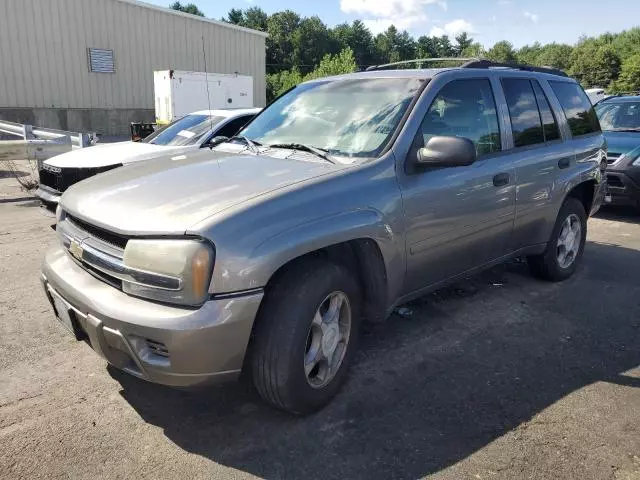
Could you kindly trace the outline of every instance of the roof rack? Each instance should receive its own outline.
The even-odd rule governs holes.
[[[543,73],[565,77],[569,77],[566,73],[558,69],[550,67],[539,67],[523,64],[494,62],[489,60],[474,58],[450,57],[445,57],[441,58],[427,58],[401,61],[378,65],[374,65],[365,69],[369,71],[381,70],[390,67],[409,64],[433,63],[437,62],[448,61],[463,62],[460,68],[475,68],[480,69],[499,68],[512,69],[533,72]]]
[[[449,57],[444,57],[442,58],[426,58],[410,60],[401,61],[378,65],[373,65],[366,68],[366,71],[371,71],[380,70],[389,67],[398,65],[402,65],[416,63],[425,63],[434,62],[451,61],[471,63],[475,61],[479,61],[479,59],[475,58]]]
[[[550,67],[538,67],[524,64],[495,62],[488,60],[473,59],[463,64],[460,68],[475,68],[480,69],[499,68],[512,69],[533,72],[543,73],[565,77],[569,77],[566,73],[558,69]]]

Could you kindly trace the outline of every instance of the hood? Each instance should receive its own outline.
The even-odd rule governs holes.
[[[62,197],[61,204],[66,211],[90,223],[116,233],[141,235],[158,234],[182,234],[192,226],[221,211],[250,199],[287,186],[342,169],[346,166],[257,155],[223,153],[207,149],[176,156],[165,156],[150,162],[143,162],[112,170],[78,183],[66,191]]]
[[[618,154],[625,154],[639,146],[640,146],[640,132],[619,132],[605,131],[604,133],[607,143],[609,153]]]
[[[71,167],[76,168],[91,168],[130,163],[156,157],[170,152],[175,153],[179,151],[192,149],[196,146],[183,147],[185,146],[167,146],[136,142],[127,141],[107,144],[100,144],[90,147],[72,150],[47,160],[45,163],[54,167],[67,168]]]

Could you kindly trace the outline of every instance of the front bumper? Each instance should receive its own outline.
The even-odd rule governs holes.
[[[58,244],[46,252],[42,270],[42,282],[48,298],[55,310],[55,303],[66,306],[69,310],[74,332],[79,339],[86,338],[92,348],[114,366],[136,376],[152,382],[174,386],[196,386],[234,378],[240,373],[254,320],[263,296],[262,292],[221,299],[212,299],[197,310],[164,305],[130,296],[94,277],[77,264]]]
[[[607,171],[607,191],[610,199],[607,203],[615,205],[625,205],[640,206],[640,187],[627,173],[618,171]]]
[[[45,207],[55,212],[55,210],[60,200],[62,193],[47,187],[41,184],[37,190],[36,190],[35,194],[42,202]]]

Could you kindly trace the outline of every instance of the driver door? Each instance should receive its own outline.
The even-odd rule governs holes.
[[[501,139],[496,105],[490,80],[486,78],[455,79],[443,86],[428,109],[405,161],[406,165],[411,165],[418,151],[430,137],[438,135],[467,137],[475,143],[478,159],[470,166],[440,168],[436,167],[413,171],[410,167],[400,179],[405,211],[407,260],[406,293],[410,293],[440,282],[505,255],[512,230],[515,212],[515,172],[509,161],[509,156],[501,153]]]

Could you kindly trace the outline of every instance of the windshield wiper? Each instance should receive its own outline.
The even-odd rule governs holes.
[[[244,136],[236,135],[238,136],[231,137],[228,141],[238,140],[246,144],[252,152],[258,154],[259,152],[258,146],[262,145],[261,144],[250,139]]]
[[[604,131],[623,132],[640,132],[640,127],[630,127],[626,128],[622,127],[623,128],[614,128]]]
[[[311,153],[333,164],[337,163],[328,153],[328,151],[317,147],[312,146],[299,143],[281,143],[279,144],[275,144],[267,145],[271,148],[293,149],[297,150],[304,151]]]

